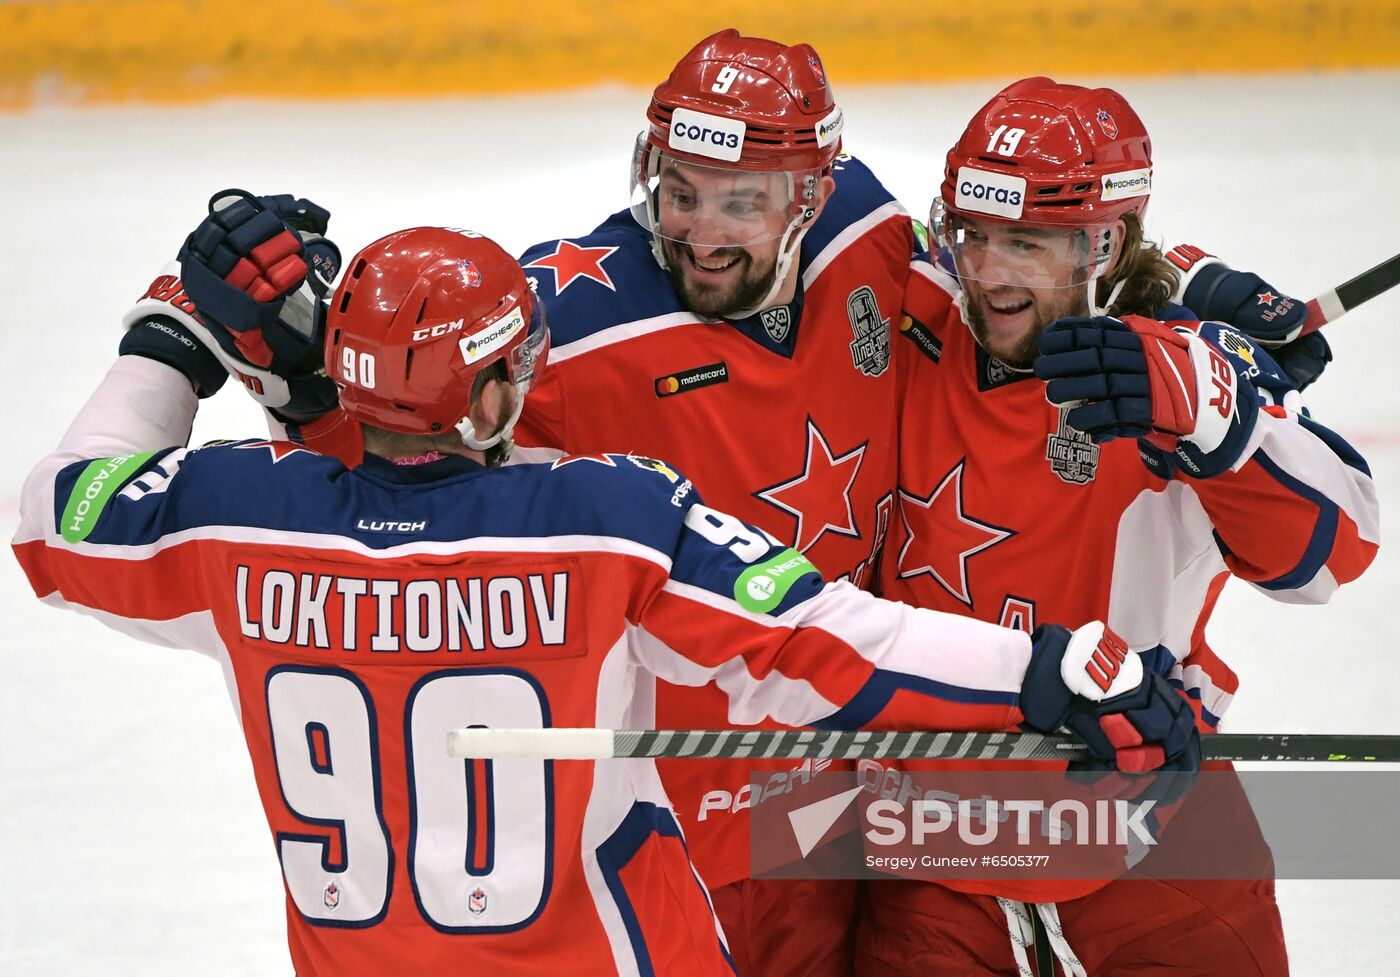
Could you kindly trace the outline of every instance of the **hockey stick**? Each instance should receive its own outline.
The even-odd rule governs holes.
[[[1321,293],[1315,298],[1307,302],[1307,315],[1299,336],[1304,336],[1314,332],[1359,305],[1400,284],[1400,255],[1396,255],[1340,285]]]
[[[467,728],[448,732],[448,753],[455,758],[511,758],[596,759],[639,757],[744,759],[767,758],[1049,760],[1088,759],[1088,748],[1074,737],[1000,733],[773,730],[615,730],[583,728],[503,729]],[[1209,734],[1202,737],[1205,760],[1287,762],[1400,762],[1400,735],[1268,734]]]

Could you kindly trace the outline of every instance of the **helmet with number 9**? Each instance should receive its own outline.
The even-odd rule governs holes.
[[[342,407],[353,418],[391,432],[431,434],[457,428],[466,447],[483,451],[508,440],[531,382],[548,357],[548,330],[543,310],[517,261],[490,239],[471,231],[434,227],[421,227],[398,231],[374,242],[355,255],[331,299],[326,325],[326,365],[337,385]],[[503,364],[504,378],[517,388],[512,417],[495,433],[479,438],[468,417],[476,378],[497,363]]]
[[[785,280],[806,228],[819,211],[825,194],[822,185],[839,153],[843,119],[816,51],[804,43],[790,46],[727,29],[702,40],[678,62],[668,78],[655,89],[648,111],[648,127],[638,135],[631,173],[633,216],[653,237],[653,249],[661,266],[668,267],[678,259],[673,247],[750,248],[776,242],[771,285],[757,309],[773,298]]]
[[[843,119],[816,51],[808,44],[789,46],[768,39],[742,36],[732,27],[703,39],[678,62],[668,78],[655,89],[648,112],[649,128],[641,136],[646,143],[678,158],[701,163],[726,162],[745,169],[788,170],[828,169],[839,152]]]

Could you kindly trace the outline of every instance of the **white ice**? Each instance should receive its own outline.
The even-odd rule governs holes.
[[[626,202],[626,166],[647,96],[640,90],[604,89],[538,97],[324,105],[240,103],[173,109],[45,109],[0,119],[0,380],[8,469],[0,483],[0,535],[12,535],[22,477],[58,436],[115,354],[118,318],[198,220],[211,193],[228,186],[309,196],[334,210],[333,235],[349,253],[384,232],[418,223],[480,228],[514,251],[547,237],[581,233]],[[217,667],[198,656],[141,646],[89,621],[38,605],[12,559],[0,559],[0,591],[9,620],[0,639],[0,972],[7,976],[289,974],[280,877],[238,730]],[[1117,81],[1153,132],[1158,175],[1148,225],[1165,242],[1194,241],[1296,296],[1311,296],[1394,253],[1400,224],[1400,74],[1367,74]],[[1241,585],[1231,585],[1210,629],[1216,646],[1241,673],[1242,687],[1229,720],[1234,731],[1400,733],[1400,553],[1385,546],[1370,572],[1321,609],[1279,605]],[[1400,290],[1359,309],[1328,329],[1337,360],[1308,397],[1316,413],[1369,456],[1389,520],[1400,510],[1400,387],[1389,356],[1400,308]],[[926,213],[948,145],[995,84],[837,90],[848,112],[847,147],[870,163],[915,214]],[[1278,888],[1296,975],[1395,973],[1394,916],[1400,882],[1284,882]],[[260,418],[232,386],[202,410],[195,440],[260,433]]]

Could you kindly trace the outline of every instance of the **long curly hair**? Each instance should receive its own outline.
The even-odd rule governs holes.
[[[1103,278],[1098,287],[1100,300],[1105,299],[1120,281],[1126,282],[1109,311],[1113,315],[1135,315],[1154,317],[1170,301],[1180,282],[1180,273],[1167,259],[1157,244],[1145,241],[1144,230],[1140,217],[1135,212],[1123,215],[1126,231],[1118,263],[1111,273]]]

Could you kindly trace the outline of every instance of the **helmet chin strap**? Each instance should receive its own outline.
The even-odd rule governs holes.
[[[1114,284],[1105,302],[1101,306],[1097,302],[1097,287],[1100,280],[1097,276],[1089,280],[1087,284],[1088,304],[1091,316],[1098,316],[1109,315],[1108,310],[1113,307],[1126,284],[1126,277]]]
[[[801,215],[788,225],[779,243],[779,248],[773,274],[773,282],[765,296],[750,309],[733,311],[724,317],[737,320],[747,318],[769,307],[782,289],[793,266],[793,261],[800,249],[801,242],[809,225],[809,219]]]

